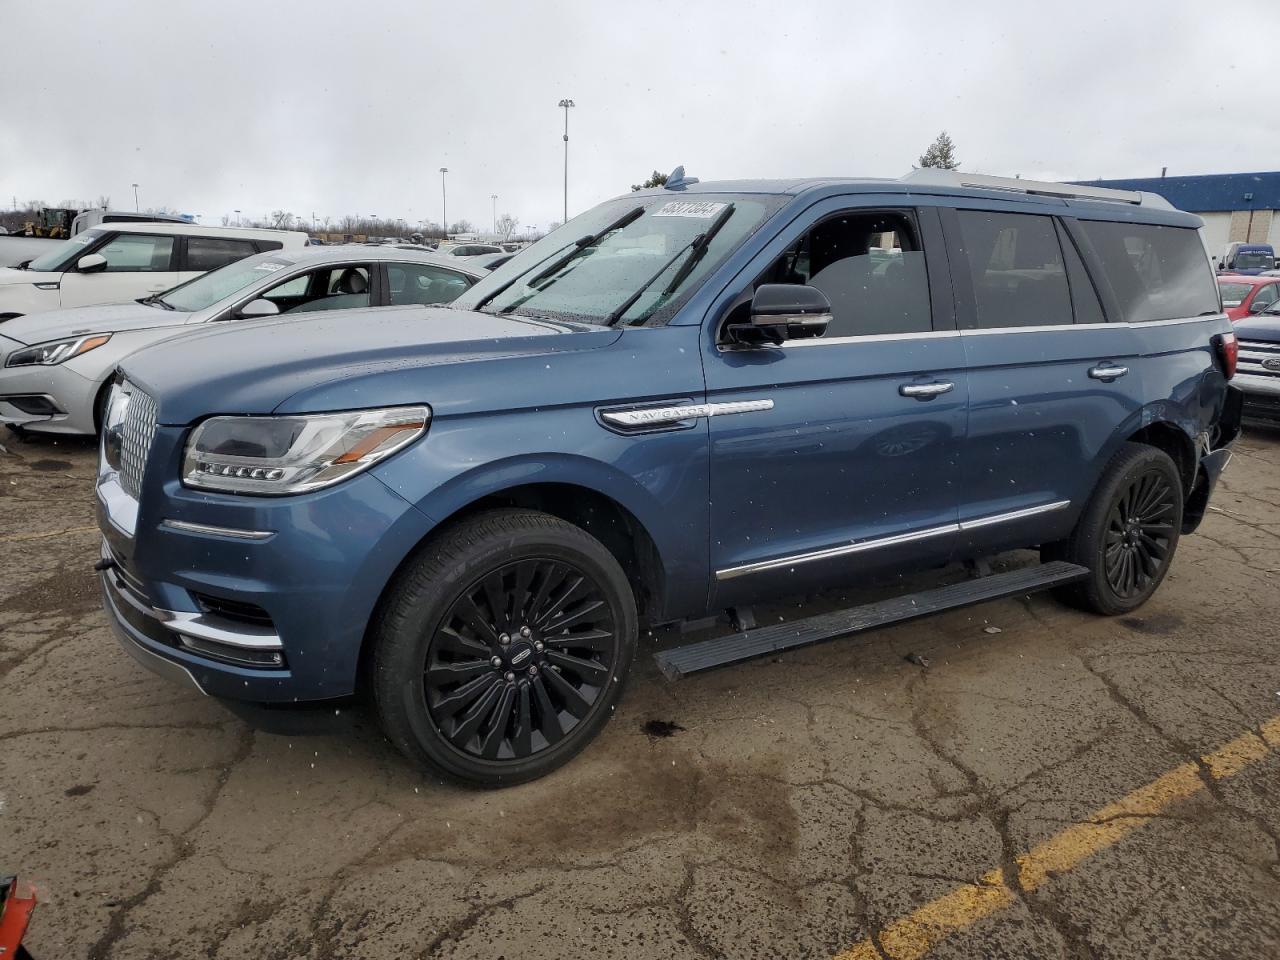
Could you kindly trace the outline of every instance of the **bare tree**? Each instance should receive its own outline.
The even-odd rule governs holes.
[[[294,215],[290,212],[282,210],[275,210],[270,215],[271,228],[285,230],[292,229],[295,219]]]
[[[504,213],[496,222],[497,233],[503,241],[508,240],[515,229],[518,222],[516,217],[509,213]]]

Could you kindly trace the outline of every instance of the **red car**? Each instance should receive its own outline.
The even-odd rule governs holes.
[[[1217,279],[1225,312],[1232,322],[1236,322],[1252,314],[1260,313],[1280,299],[1280,277],[1237,275],[1222,275]]]

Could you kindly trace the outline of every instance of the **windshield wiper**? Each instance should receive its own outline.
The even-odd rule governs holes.
[[[546,257],[517,274],[479,301],[474,309],[478,311],[514,284],[519,279],[570,247],[570,252],[556,261],[551,267],[538,273],[527,285],[531,285],[556,272],[586,248],[591,246],[608,234],[627,225],[644,213],[644,206],[633,209],[597,233],[580,238],[569,245],[558,248]]]
[[[707,229],[694,237],[665,262],[660,269],[647,280],[617,308],[604,318],[604,325],[611,326],[631,309],[649,287],[667,271],[684,254],[692,249],[692,253],[661,293],[660,300],[670,296],[689,276],[706,253],[711,241],[735,210],[732,203],[726,206]]]
[[[144,305],[157,305],[171,311],[176,308],[162,299],[161,294],[157,293],[145,298],[139,299],[137,302]]]

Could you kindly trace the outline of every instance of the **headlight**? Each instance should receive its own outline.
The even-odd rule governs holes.
[[[39,344],[16,351],[7,358],[5,365],[11,367],[30,365],[55,365],[106,344],[111,338],[111,334],[95,334]]]
[[[214,417],[197,426],[186,446],[182,482],[190,487],[260,495],[294,494],[329,486],[370,467],[424,434],[432,413],[426,405],[311,415],[239,417]]]

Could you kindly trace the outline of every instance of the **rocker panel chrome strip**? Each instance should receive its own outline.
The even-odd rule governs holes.
[[[1007,522],[1011,522],[1062,509],[1070,505],[1070,501],[1060,501],[1042,505],[912,532],[874,539],[722,569],[716,572],[717,581],[729,580],[737,577],[789,566],[839,557],[985,527]]]

